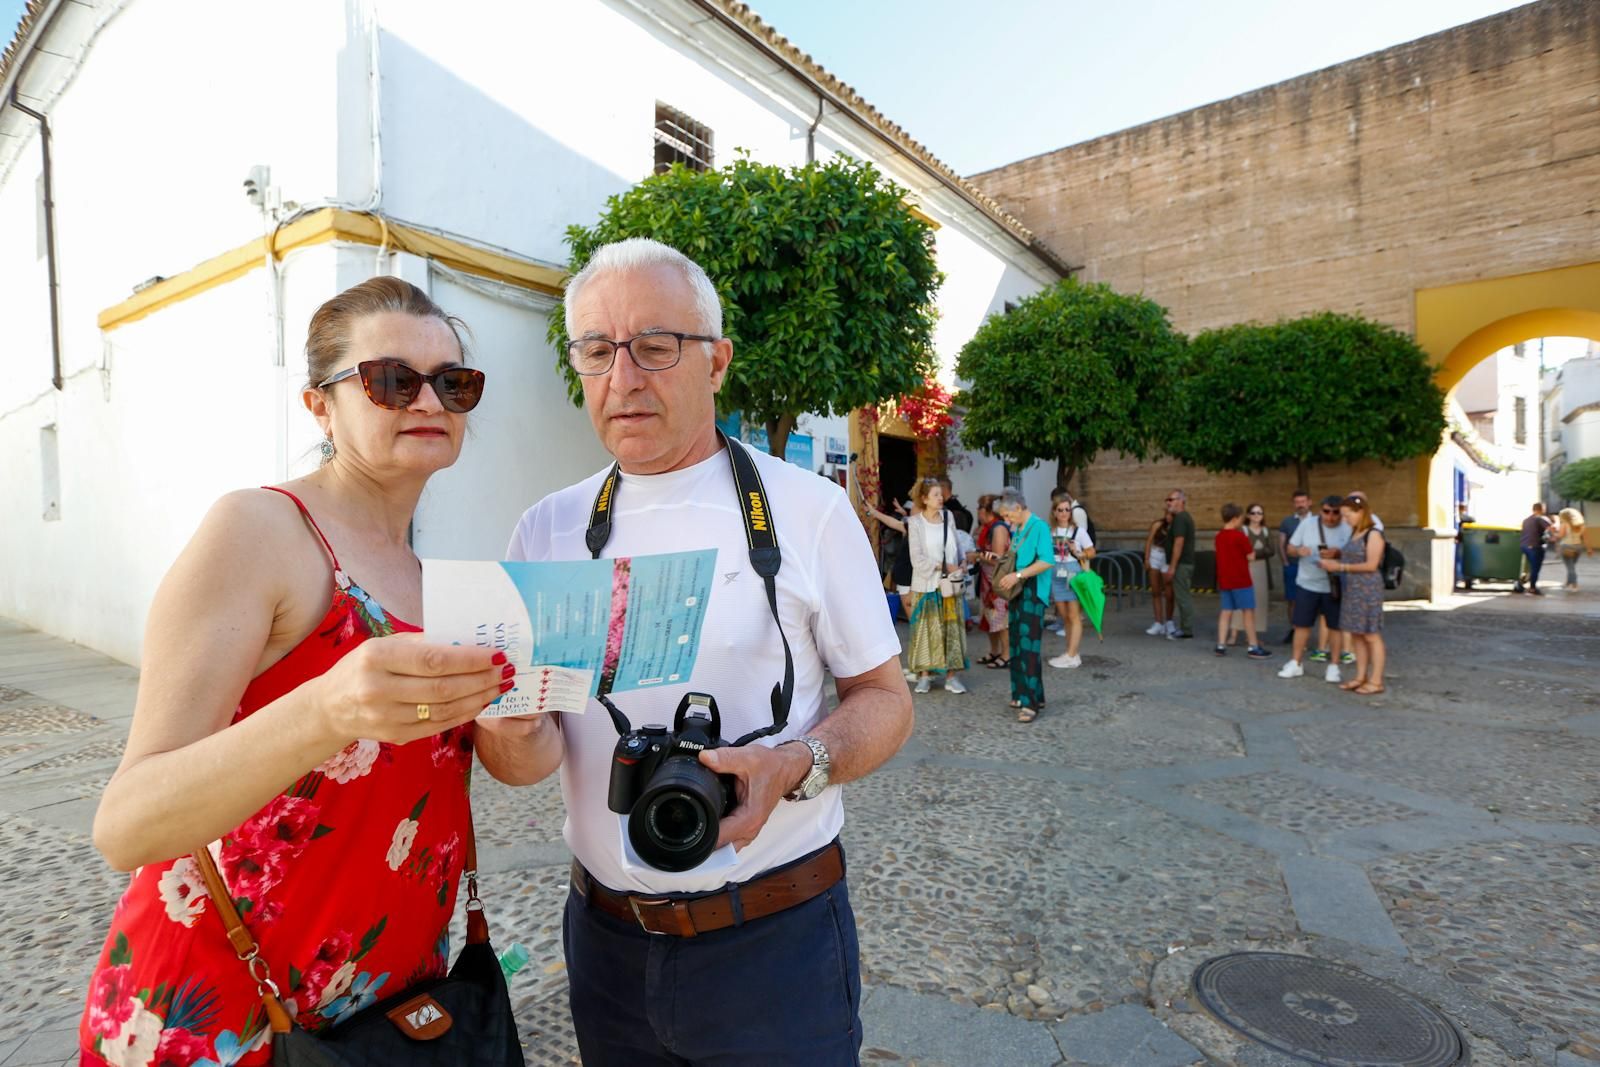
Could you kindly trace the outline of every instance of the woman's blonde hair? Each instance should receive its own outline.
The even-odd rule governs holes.
[[[1341,501],[1341,505],[1359,513],[1352,530],[1352,536],[1359,535],[1374,527],[1370,506],[1365,497],[1357,494],[1352,494]]]

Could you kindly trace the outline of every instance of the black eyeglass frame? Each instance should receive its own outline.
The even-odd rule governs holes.
[[[714,343],[723,339],[719,337],[693,334],[675,331],[649,331],[621,340],[602,337],[588,337],[568,340],[566,347],[567,362],[574,372],[582,376],[600,376],[608,373],[613,369],[618,349],[626,349],[631,360],[641,370],[654,373],[672,369],[682,361],[683,342],[691,340]],[[632,344],[641,338],[674,337],[678,344],[678,356],[669,364],[658,367],[648,367],[641,363],[633,351]],[[611,357],[603,369],[584,371],[575,364],[576,345],[605,342],[611,346]]]
[[[444,409],[457,414],[467,414],[481,402],[485,381],[483,370],[458,365],[445,368],[431,374],[425,373],[394,358],[363,361],[332,376],[317,385],[317,389],[325,388],[359,375],[365,394],[371,403],[386,410],[404,410],[415,402],[425,384],[431,386]],[[397,397],[402,401],[396,405],[382,403],[375,397],[369,376],[380,368],[395,367],[416,376],[418,383],[415,390],[406,395],[397,389]],[[455,390],[440,388],[436,381],[449,374],[466,374],[478,382],[477,395],[470,404],[463,406],[453,398]]]

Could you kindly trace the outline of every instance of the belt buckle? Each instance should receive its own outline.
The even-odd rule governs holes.
[[[675,935],[685,937],[693,937],[697,933],[685,902],[666,898],[656,899],[642,899],[631,895],[628,899],[634,915],[643,930],[654,935]],[[641,905],[651,909],[662,908],[676,920],[677,929],[659,929],[652,926],[646,919],[646,912],[641,910]],[[660,912],[651,911],[652,916]]]

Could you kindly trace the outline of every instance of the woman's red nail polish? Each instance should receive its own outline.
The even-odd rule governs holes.
[[[492,664],[497,665],[501,665],[507,663],[507,657],[504,652],[496,651],[492,657]]]
[[[508,664],[502,668],[502,679],[510,679],[516,674],[516,668],[514,665]]]
[[[514,680],[508,680],[501,683],[500,688],[501,693],[506,692],[514,688],[515,684]]]

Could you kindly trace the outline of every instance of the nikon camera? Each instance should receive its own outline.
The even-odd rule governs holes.
[[[716,847],[721,819],[735,804],[735,776],[716,774],[698,762],[702,750],[729,746],[720,736],[720,715],[713,696],[690,692],[677,706],[671,731],[660,725],[646,725],[621,736],[614,751],[608,790],[608,805],[613,812],[628,815],[628,835],[638,857],[656,869],[674,872],[690,870],[702,863]]]

